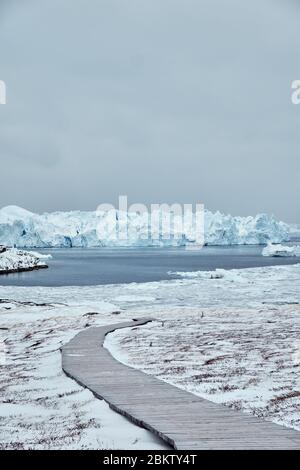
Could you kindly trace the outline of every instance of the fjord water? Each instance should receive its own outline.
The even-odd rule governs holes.
[[[293,264],[299,262],[299,258],[279,258],[265,257],[261,256],[262,246],[234,246],[219,247],[209,246],[197,251],[190,251],[183,248],[129,248],[65,249],[39,249],[39,253],[52,253],[53,259],[47,261],[49,269],[0,276],[0,285],[37,286],[80,286],[121,283],[157,281],[168,279],[176,279],[180,277],[173,272],[180,271],[197,271],[201,270],[208,271],[220,268],[227,269],[256,267]]]

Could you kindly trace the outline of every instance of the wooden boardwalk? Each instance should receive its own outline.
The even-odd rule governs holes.
[[[151,431],[176,449],[196,450],[217,449],[300,449],[300,432],[259,419],[245,413],[234,411],[221,405],[210,402],[137,370],[126,366],[115,360],[103,346],[106,334],[120,328],[131,327],[144,324],[151,319],[144,319],[139,321],[123,323],[101,327],[92,327],[81,332],[62,348],[62,367],[67,375],[92,391],[96,397],[103,399],[109,404],[112,409],[123,415],[134,423]]]

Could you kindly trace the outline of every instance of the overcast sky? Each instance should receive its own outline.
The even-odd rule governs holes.
[[[81,209],[94,210],[100,202],[116,203],[119,194],[128,195],[129,201],[148,204],[161,202],[204,203],[207,208],[237,215],[247,215],[263,212],[271,213],[288,222],[300,222],[299,200],[300,150],[300,107],[291,103],[291,82],[300,78],[299,45],[300,7],[296,0],[252,0],[248,2],[236,0],[0,0],[0,78],[7,84],[7,105],[0,105],[0,206],[15,204],[34,211]]]

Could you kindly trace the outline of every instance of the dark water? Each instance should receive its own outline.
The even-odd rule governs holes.
[[[299,258],[277,258],[265,257],[261,256],[262,246],[243,246],[241,247],[205,247],[199,251],[189,251],[182,248],[151,248],[109,249],[105,248],[97,249],[50,249],[38,251],[52,254],[53,259],[48,261],[49,269],[15,274],[4,275],[0,276],[0,285],[36,286],[91,285],[154,281],[179,278],[178,276],[168,274],[169,271],[186,271],[213,270],[217,268],[227,269],[292,264],[299,262]]]

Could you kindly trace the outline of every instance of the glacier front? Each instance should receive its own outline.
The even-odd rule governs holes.
[[[7,246],[20,248],[65,247],[157,246],[183,246],[194,243],[197,238],[193,224],[182,224],[180,217],[171,215],[170,232],[166,234],[161,223],[156,234],[151,228],[151,219],[147,213],[115,211],[114,220],[108,211],[78,211],[46,213],[39,215],[16,206],[8,206],[0,209],[0,243]],[[216,213],[205,210],[204,215],[204,240],[206,245],[240,245],[278,243],[289,240],[289,225],[278,221],[273,217],[265,214],[260,214],[253,217],[238,217]],[[160,221],[167,217],[161,209],[156,215]]]

